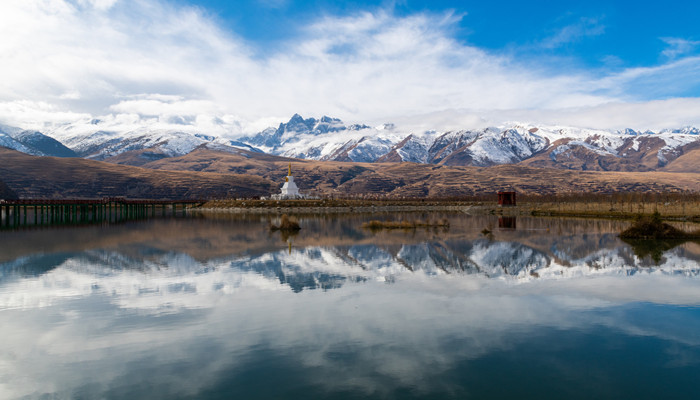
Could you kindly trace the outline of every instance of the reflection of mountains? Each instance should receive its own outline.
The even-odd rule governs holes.
[[[631,248],[625,246],[615,247],[605,246],[619,243],[614,235],[602,235],[598,238],[596,250],[577,255],[578,247],[571,247],[567,241],[553,244],[549,254],[518,242],[500,242],[481,239],[470,241],[445,241],[402,246],[396,251],[371,245],[354,246],[346,249],[337,248],[333,249],[340,259],[350,258],[367,271],[401,272],[401,268],[430,275],[441,274],[479,274],[490,278],[509,277],[521,279],[531,279],[535,277],[562,277],[595,274],[631,275],[637,273],[680,274],[691,276],[700,275],[700,264],[688,256],[684,248],[680,247],[668,252],[657,266],[650,260],[636,258]]]
[[[658,265],[637,258],[628,246],[604,248],[576,259],[554,244],[553,249],[559,257],[518,242],[502,242],[477,239],[440,241],[388,246],[368,244],[345,246],[313,246],[280,250],[256,255],[234,255],[214,260],[200,261],[184,253],[164,252],[144,247],[140,255],[110,250],[93,250],[80,253],[30,256],[0,264],[0,309],[22,309],[51,304],[60,299],[107,294],[121,307],[167,312],[174,309],[208,307],[226,295],[241,292],[259,296],[261,292],[288,290],[299,292],[309,289],[334,289],[353,282],[376,281],[391,283],[408,279],[441,275],[451,280],[472,277],[517,282],[564,279],[585,276],[622,276],[637,275],[700,277],[700,263],[682,246],[667,252]]]
[[[37,277],[59,267],[66,266],[94,276],[117,274],[121,271],[138,272],[151,275],[166,271],[168,276],[206,273],[217,268],[256,274],[298,291],[309,288],[332,289],[350,281],[361,281],[369,279],[392,280],[398,275],[408,273],[431,275],[450,274],[479,275],[490,278],[504,278],[520,280],[559,278],[587,275],[632,275],[638,273],[695,276],[700,275],[700,263],[682,246],[665,253],[658,264],[647,258],[639,259],[629,246],[619,246],[619,241],[614,234],[601,234],[582,240],[580,236],[565,237],[553,242],[549,240],[549,252],[519,242],[491,241],[486,239],[466,240],[449,240],[399,245],[384,245],[362,244],[347,246],[312,246],[247,256],[233,256],[213,261],[201,262],[185,255],[149,247],[129,248],[128,252],[97,250],[70,254],[36,255],[1,264],[0,281],[21,277]]]
[[[482,239],[471,241],[445,241],[384,247],[367,244],[344,247],[310,247],[266,254],[232,262],[232,267],[274,278],[298,291],[304,288],[331,288],[338,287],[348,280],[353,281],[372,279],[391,281],[398,275],[408,273],[431,275],[450,274],[480,275],[485,277],[524,280],[561,278],[590,275],[631,275],[642,273],[668,275],[700,276],[700,264],[681,247],[668,252],[658,264],[646,259],[636,258],[631,248],[624,246],[615,247],[619,242],[614,235],[601,235],[595,242],[596,251],[579,253],[581,248],[566,240],[552,245],[551,255],[518,242],[499,242]]]
[[[518,218],[517,229],[497,230],[497,217],[450,215],[451,225],[449,231],[419,230],[408,232],[382,232],[375,234],[359,228],[362,222],[374,216],[353,215],[302,219],[304,229],[291,240],[291,247],[266,229],[268,217],[239,217],[228,219],[194,219],[158,220],[107,227],[91,227],[83,229],[23,231],[0,234],[0,285],[26,278],[36,278],[67,270],[74,274],[102,279],[123,276],[138,277],[139,285],[162,291],[180,287],[182,282],[203,282],[195,285],[199,291],[211,289],[203,284],[236,289],[250,283],[253,275],[257,285],[264,281],[267,287],[283,287],[298,291],[309,288],[334,289],[348,282],[370,280],[391,281],[401,274],[450,275],[471,275],[519,281],[593,275],[630,275],[641,273],[694,276],[699,275],[700,245],[690,242],[666,252],[658,259],[636,255],[632,248],[619,240],[617,236],[623,225],[618,221]],[[479,233],[486,226],[494,229],[495,240],[488,240]],[[150,282],[155,277],[162,277],[167,284]]]

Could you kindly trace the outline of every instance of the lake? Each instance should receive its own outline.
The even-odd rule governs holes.
[[[268,217],[203,214],[180,218],[167,218],[98,225],[0,231],[0,398],[147,399],[312,398],[447,399],[452,398],[697,399],[700,373],[700,243],[623,243],[616,234],[629,224],[622,221],[429,214],[418,218],[449,218],[450,228],[380,231],[362,230],[361,223],[375,218],[416,218],[408,215],[356,215],[301,217],[302,230],[294,236],[268,230]]]

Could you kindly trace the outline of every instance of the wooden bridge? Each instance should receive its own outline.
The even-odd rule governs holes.
[[[128,220],[170,215],[174,216],[186,214],[188,208],[200,205],[206,202],[201,200],[142,200],[117,197],[113,198],[91,199],[68,199],[62,200],[38,199],[0,200],[0,228],[11,228],[35,226],[106,223],[113,223]]]

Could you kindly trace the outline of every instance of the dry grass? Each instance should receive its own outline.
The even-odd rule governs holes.
[[[123,196],[131,198],[156,199],[204,199],[217,196],[258,196],[270,193],[274,186],[271,182],[256,176],[182,171],[159,171],[149,169],[76,158],[37,157],[6,149],[0,148],[0,178],[20,198],[90,198]]]
[[[579,216],[584,217],[600,217],[633,218],[639,215],[651,215],[657,211],[664,219],[681,219],[700,220],[700,201],[693,199],[686,200],[678,199],[677,200],[652,202],[642,201],[634,201],[590,202],[583,201],[565,202],[556,202],[524,203],[520,207],[533,215]]]
[[[510,189],[526,194],[641,192],[655,193],[700,191],[700,173],[684,172],[618,172],[584,171],[531,167],[520,165],[502,165],[491,167],[468,167],[407,163],[358,163],[286,159],[267,155],[222,153],[209,150],[196,150],[186,156],[161,160],[147,164],[148,168],[174,170],[194,170],[210,172],[257,175],[277,184],[275,193],[283,181],[290,160],[295,174],[295,180],[303,193],[329,197],[400,198],[431,198],[495,196],[496,191]]]

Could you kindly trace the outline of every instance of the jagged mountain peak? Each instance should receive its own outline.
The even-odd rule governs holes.
[[[280,123],[280,126],[295,127],[301,125],[309,129],[309,125],[313,125],[314,122],[315,124],[315,119],[311,118],[307,120],[305,120],[300,114],[296,113],[290,118],[290,120],[286,123]]]
[[[251,135],[234,140],[224,134],[223,124],[231,128],[235,123],[215,118],[206,119],[215,128],[201,129],[189,119],[148,122],[132,118],[113,116],[90,118],[55,128],[47,134],[0,125],[0,145],[36,155],[78,156],[102,160],[133,150],[152,150],[165,157],[184,155],[205,144],[212,148],[230,147],[288,157],[319,160],[367,162],[411,162],[435,164],[484,166],[518,163],[550,168],[645,171],[652,170],[682,170],[672,165],[676,159],[682,159],[683,172],[700,170],[700,163],[696,161],[700,146],[700,130],[692,126],[655,131],[627,129],[621,130],[608,130],[511,122],[501,126],[445,131],[430,130],[414,132],[389,123],[373,127],[363,124],[346,125],[341,119],[327,116],[305,118],[297,112],[289,120]],[[51,140],[55,148],[68,146],[64,155],[49,147]]]
[[[280,123],[278,130],[281,134],[289,132],[293,132],[299,134],[321,134],[331,132],[341,131],[347,129],[340,119],[324,116],[319,119],[311,118],[304,119],[301,115],[295,113],[287,123]]]

